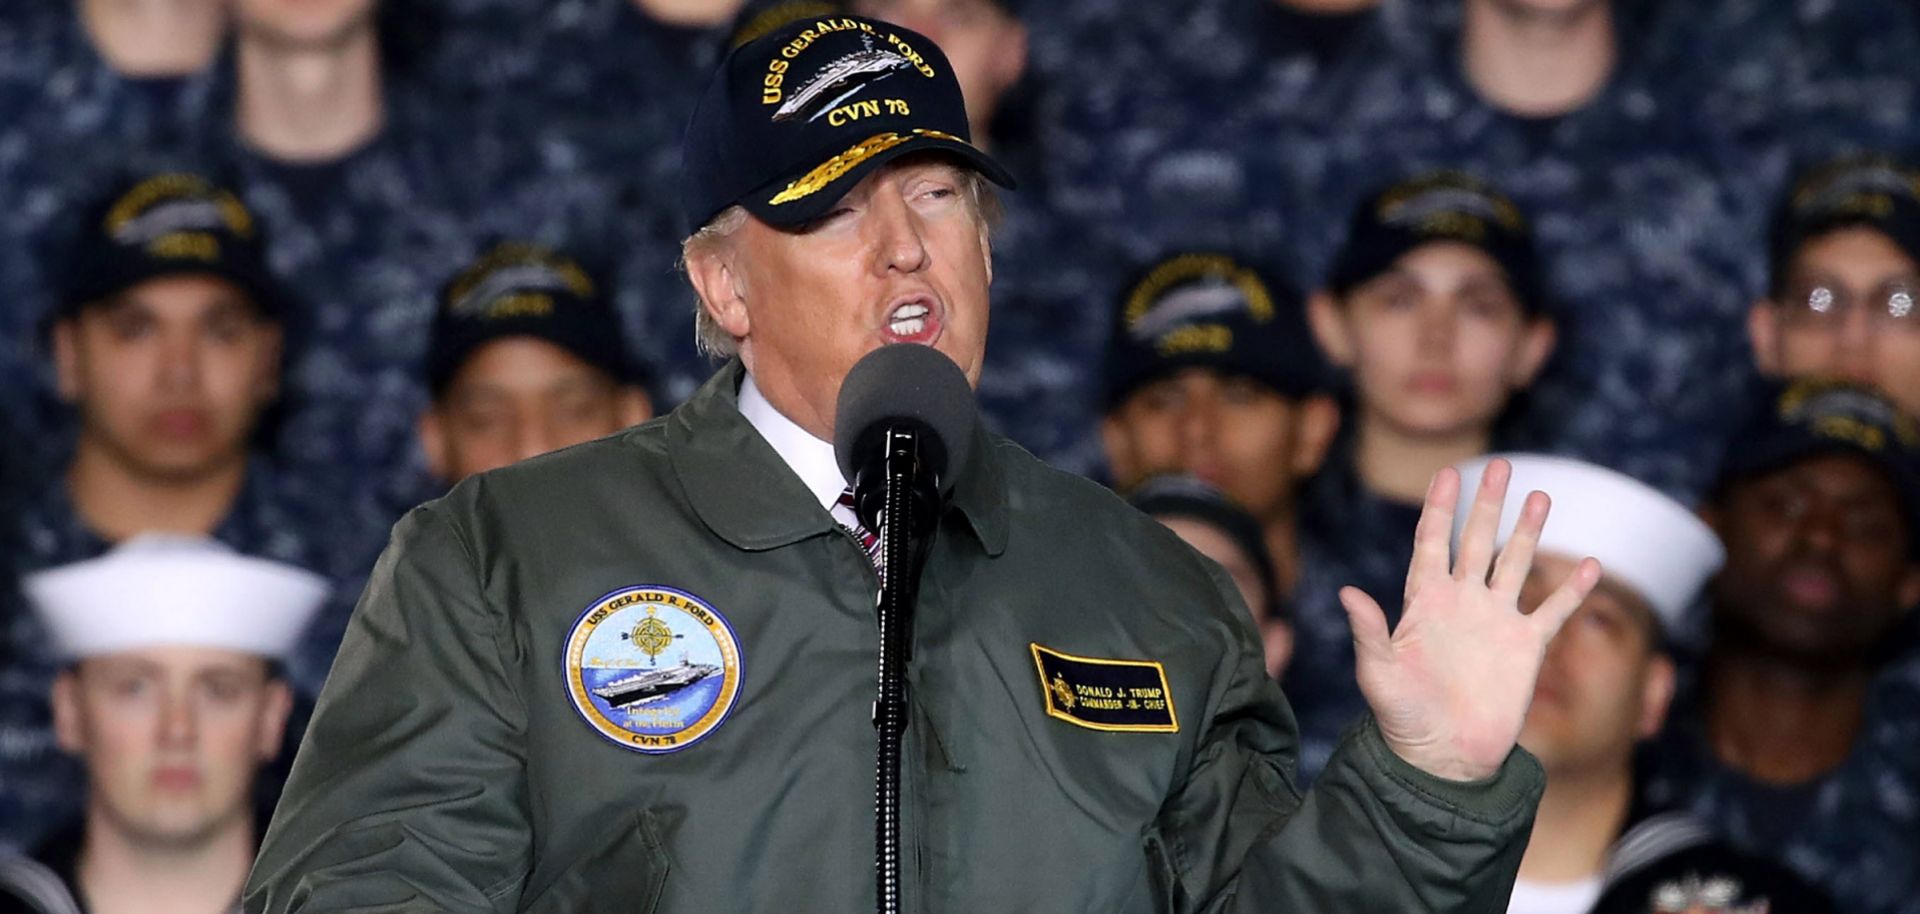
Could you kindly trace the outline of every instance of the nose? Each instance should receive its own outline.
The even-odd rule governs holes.
[[[891,273],[914,273],[927,268],[930,259],[923,232],[921,221],[898,188],[884,184],[871,194],[867,224],[875,252],[875,271],[880,275]]]
[[[1219,412],[1215,398],[1209,394],[1192,391],[1185,399],[1180,419],[1179,432],[1188,468],[1193,469],[1197,463],[1211,456],[1219,422]]]
[[[514,447],[516,462],[551,452],[568,443],[561,440],[561,435],[554,423],[542,416],[532,421],[523,421],[519,423]]]
[[[173,391],[190,390],[197,386],[200,373],[200,341],[192,334],[170,335],[162,341],[156,386],[163,390]]]
[[[1827,506],[1815,503],[1809,505],[1799,519],[1795,530],[1806,552],[1822,555],[1830,555],[1836,553],[1840,547],[1840,533],[1838,513]]]
[[[162,701],[160,737],[161,746],[177,748],[190,747],[194,744],[197,733],[197,715],[192,698],[178,690],[168,690]]]
[[[1835,339],[1836,355],[1835,374],[1855,381],[1871,381],[1870,364],[1865,356],[1873,350],[1876,344],[1876,323],[1869,308],[1856,304],[1842,315]]]
[[[1417,344],[1419,353],[1425,356],[1444,359],[1452,355],[1459,308],[1449,305],[1438,307],[1423,307],[1419,313],[1417,332]]]

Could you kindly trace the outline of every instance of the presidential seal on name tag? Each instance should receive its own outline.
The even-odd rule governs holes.
[[[722,723],[738,698],[742,680],[741,649],[730,625],[712,605],[689,593],[668,587],[647,585],[620,589],[602,597],[581,614],[568,639],[563,666],[575,711],[597,732],[614,743],[638,752],[657,754],[679,751],[708,735]]]
[[[1043,702],[1048,715],[1088,729],[1122,732],[1178,732],[1179,728],[1173,699],[1162,664],[1157,661],[1095,658],[1068,654],[1033,643],[1029,643],[1040,681]]]

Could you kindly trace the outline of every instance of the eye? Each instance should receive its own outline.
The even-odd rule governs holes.
[[[554,404],[553,411],[556,417],[569,424],[584,424],[603,416],[603,402],[601,398],[585,393],[580,393],[563,398]]]
[[[456,414],[460,425],[470,434],[486,435],[504,430],[510,420],[510,409],[496,404],[471,404],[458,410]]]
[[[143,338],[151,334],[156,323],[142,313],[121,313],[113,316],[107,322],[107,330],[117,341],[130,342]]]
[[[1883,293],[1884,298],[1883,307],[1884,315],[1889,319],[1905,322],[1920,323],[1920,315],[1916,315],[1916,301],[1914,288],[1904,283],[1895,283],[1887,286]]]
[[[1471,297],[1466,302],[1466,311],[1472,316],[1483,320],[1494,321],[1503,319],[1515,309],[1506,301],[1496,296],[1484,295]]]
[[[1901,525],[1898,515],[1875,506],[1848,511],[1844,517],[1844,528],[1851,539],[1864,542],[1889,541],[1898,537]]]
[[[230,703],[239,699],[243,692],[242,686],[236,681],[224,678],[208,680],[202,687],[206,697],[217,703]]]
[[[1779,519],[1791,521],[1801,519],[1809,510],[1808,499],[1798,491],[1785,491],[1773,490],[1761,492],[1759,500],[1761,507],[1768,513]]]
[[[1178,410],[1185,401],[1179,386],[1164,383],[1150,385],[1142,389],[1138,394],[1139,402],[1149,411],[1157,413],[1166,413]]]
[[[241,341],[247,328],[247,319],[237,315],[223,315],[207,322],[204,331],[207,338],[216,342],[230,344]]]
[[[1251,406],[1261,403],[1266,389],[1256,381],[1242,377],[1233,377],[1221,386],[1221,398],[1223,402],[1236,406]]]
[[[1421,300],[1418,290],[1409,283],[1398,281],[1391,281],[1375,287],[1369,297],[1378,309],[1389,312],[1408,312],[1418,307]]]

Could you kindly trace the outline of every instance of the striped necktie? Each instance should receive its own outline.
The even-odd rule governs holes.
[[[871,531],[860,521],[854,508],[854,490],[850,487],[843,491],[831,512],[839,524],[854,536],[865,552],[870,562],[884,582],[885,573],[884,558],[881,553],[881,541],[879,535]]]

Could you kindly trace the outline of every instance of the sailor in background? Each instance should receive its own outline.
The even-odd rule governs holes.
[[[0,859],[0,911],[46,914],[204,914],[235,909],[257,845],[255,775],[279,753],[292,698],[279,664],[329,592],[325,579],[290,565],[240,555],[209,539],[149,536],[136,538],[100,557],[28,575],[23,587],[66,663],[53,685],[51,700],[59,746],[85,764],[89,788],[84,817],[39,846],[31,858]]]
[[[1668,639],[1708,578],[1722,566],[1726,552],[1711,529],[1684,506],[1640,481],[1603,467],[1564,457],[1508,453],[1513,470],[1509,486],[1546,491],[1553,500],[1554,522],[1544,529],[1520,606],[1531,609],[1579,556],[1594,555],[1606,570],[1599,584],[1551,643],[1519,741],[1546,769],[1548,781],[1507,914],[1626,914],[1678,911],[1724,914],[1770,911],[1815,914],[1832,910],[1828,900],[1780,864],[1742,853],[1713,838],[1703,824],[1681,811],[1663,810],[1645,802],[1632,770],[1635,747],[1662,727],[1676,682]],[[1491,457],[1460,464],[1463,491],[1477,489]],[[1519,517],[1510,508],[1502,519],[1502,546]]]

